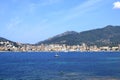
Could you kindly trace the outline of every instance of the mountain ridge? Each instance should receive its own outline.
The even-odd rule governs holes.
[[[120,44],[120,26],[115,26],[109,25],[103,28],[100,28],[86,31],[80,32],[71,31],[65,32],[61,34],[59,34],[49,39],[47,39],[43,41],[38,42],[36,45],[45,44],[61,44],[72,45],[76,45],[80,44],[85,43],[88,45],[94,45],[101,46],[105,45],[103,46],[107,45],[112,46],[119,44]]]
[[[74,45],[82,45],[80,44],[85,43],[90,46],[94,45],[101,46],[115,46],[119,44],[120,44],[120,26],[115,26],[109,25],[103,28],[101,28],[90,30],[80,32],[72,31],[67,31],[61,34],[59,34],[50,38],[47,39],[43,41],[41,41],[35,44],[29,44],[30,45],[34,45],[49,44],[59,44]],[[8,41],[12,44],[16,46],[19,46],[16,44],[18,43],[4,38],[2,37],[0,37],[0,42],[6,42]],[[26,45],[27,45],[27,44],[23,44]]]

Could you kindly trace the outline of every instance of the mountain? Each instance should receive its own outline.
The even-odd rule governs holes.
[[[15,42],[9,40],[2,37],[0,37],[0,42],[8,42],[14,46],[18,47],[18,44]],[[0,46],[4,46],[4,44],[0,44]]]
[[[7,39],[0,37],[0,42],[4,42],[9,41]]]
[[[104,46],[108,45],[109,46],[114,46],[120,44],[120,26],[113,26],[109,25],[103,28],[97,29],[86,31],[81,32],[69,31],[63,33],[55,36],[46,40],[42,41],[37,43],[36,45],[45,44],[61,44],[72,45],[76,45],[80,44],[85,43],[90,46],[91,45]]]

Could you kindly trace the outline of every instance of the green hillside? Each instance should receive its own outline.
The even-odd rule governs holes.
[[[87,31],[79,32],[80,33],[72,31],[68,31],[59,35],[56,35],[56,36],[43,41],[37,43],[37,45],[44,44],[63,44],[72,45],[76,45],[80,44],[85,43],[88,45],[89,45],[106,46],[104,45],[114,46],[120,44],[120,26],[114,26],[108,25],[110,26],[107,26],[103,28],[91,30]]]

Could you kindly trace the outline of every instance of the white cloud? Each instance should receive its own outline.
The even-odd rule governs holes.
[[[120,1],[115,2],[113,3],[114,7],[112,8],[116,9],[120,9]]]
[[[48,23],[45,23],[40,26],[45,27],[47,26],[48,27],[54,27],[55,30],[57,28],[54,26],[62,26],[60,25],[64,26],[68,26],[69,25],[65,23],[68,22],[77,18],[86,14],[88,14],[88,13],[97,9],[100,8],[101,4],[98,4],[103,1],[105,0],[88,0],[84,2],[79,4],[79,5],[73,7],[65,11],[64,9],[63,11],[61,10],[58,14],[58,11],[56,12],[51,13],[50,15],[54,16],[52,15],[57,16],[53,18],[50,22],[48,20]]]
[[[81,3],[78,5],[70,9],[64,13],[62,14],[66,14],[62,17],[62,20],[61,21],[65,22],[76,18],[83,15],[84,14],[89,12],[93,10],[98,8],[99,7],[95,5],[97,5],[104,0],[89,0],[85,1],[85,2],[81,4]],[[59,20],[59,22],[60,22],[60,21]]]
[[[48,26],[53,26],[57,25],[55,26],[60,25],[62,24],[63,26],[65,22],[66,24],[66,22],[77,18],[78,17],[79,17],[87,13],[88,15],[88,12],[95,10],[99,8],[100,7],[95,5],[99,5],[100,1],[101,2],[105,0],[88,0],[83,3],[78,4],[80,5],[74,6],[74,7],[69,9],[65,11],[66,10],[61,11],[63,10],[55,12],[54,12],[50,14],[49,12],[49,16],[50,15],[54,16],[52,15],[57,16],[51,20],[50,23],[48,23],[50,22],[46,23],[50,25]],[[44,25],[45,24],[41,25],[44,26]]]

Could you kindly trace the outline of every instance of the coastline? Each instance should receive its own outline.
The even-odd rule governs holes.
[[[81,53],[90,53],[88,52],[92,53],[90,52],[96,53],[94,52],[98,53],[107,52],[105,53],[109,52],[108,53],[116,52],[120,52],[120,51],[66,51],[68,52],[64,51],[0,51],[0,53],[6,53],[7,52],[12,53],[10,52],[15,53],[13,52],[18,53],[16,52],[21,53],[25,53],[23,52],[27,53],[25,52],[30,53],[34,52],[38,53],[36,52],[40,53],[44,52],[45,53],[49,53],[47,52],[52,53],[70,53],[74,52]]]

